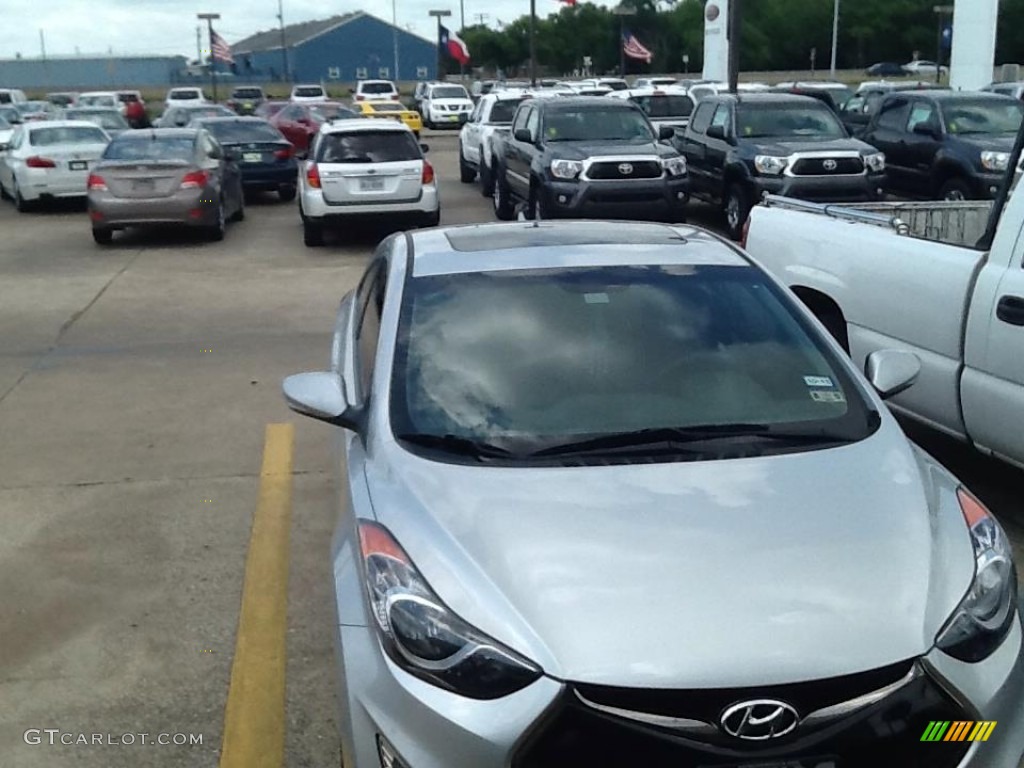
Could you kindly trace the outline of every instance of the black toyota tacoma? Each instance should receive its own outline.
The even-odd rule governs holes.
[[[520,104],[513,118],[511,132],[494,147],[496,164],[494,201],[497,218],[507,220],[514,218],[517,204],[524,204],[527,218],[574,218],[655,219],[678,222],[684,220],[684,207],[689,194],[685,159],[668,142],[675,132],[670,127],[654,128],[641,109],[629,101],[598,97],[572,97],[553,99],[531,99]]]
[[[851,138],[835,113],[819,100],[805,96],[777,93],[754,93],[737,95],[725,94],[702,99],[685,132],[674,141],[687,160],[692,195],[724,207],[730,236],[738,240],[750,211],[765,192],[818,201],[865,202],[878,199],[885,191],[885,156],[866,142]]]

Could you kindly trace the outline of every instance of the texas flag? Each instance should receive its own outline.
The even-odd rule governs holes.
[[[439,31],[440,36],[439,45],[454,59],[462,65],[467,65],[470,61],[470,54],[468,48],[463,40],[454,32],[448,30],[445,26],[440,26]]]

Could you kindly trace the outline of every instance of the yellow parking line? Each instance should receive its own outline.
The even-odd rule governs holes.
[[[236,643],[226,707],[220,768],[279,768],[283,765],[285,738],[285,692],[287,593],[294,437],[294,427],[290,424],[267,424],[258,503],[253,522],[246,566]]]

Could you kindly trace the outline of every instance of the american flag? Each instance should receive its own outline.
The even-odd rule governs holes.
[[[211,30],[211,41],[212,59],[219,60],[229,64],[234,62],[230,47],[224,39],[217,33]]]
[[[644,61],[650,63],[652,59],[652,53],[642,45],[636,37],[628,31],[624,31],[622,38],[623,50],[627,57]]]

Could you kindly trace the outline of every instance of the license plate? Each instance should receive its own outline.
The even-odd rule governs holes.
[[[88,161],[69,161],[69,170],[75,171],[76,170],[86,170],[88,167]]]
[[[360,180],[360,187],[361,191],[382,191],[385,186],[385,180],[381,178],[365,178]]]
[[[800,758],[802,759],[790,760],[772,761],[752,763],[747,763],[725,766],[721,768],[838,768],[838,762],[833,758]]]
[[[133,181],[133,190],[140,191],[152,191],[155,186],[154,181],[150,179],[141,179]]]
[[[452,122],[460,120],[458,115],[449,115],[451,116],[447,116],[447,120]]]
[[[262,158],[262,154],[258,152],[252,153],[243,153],[242,158],[244,162],[250,163],[254,163],[261,162]]]

